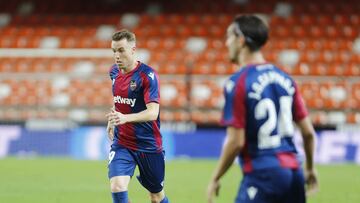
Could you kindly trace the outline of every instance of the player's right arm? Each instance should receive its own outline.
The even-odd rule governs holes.
[[[244,130],[243,128],[227,127],[227,134],[225,140],[224,147],[223,145],[221,156],[212,178],[208,186],[207,195],[208,199],[208,203],[213,203],[214,196],[218,196],[219,194],[220,184],[220,180],[222,176],[226,173],[234,161],[236,157],[240,152],[244,145],[245,141],[245,135]]]
[[[110,68],[109,72],[109,76],[112,82],[113,85],[114,83],[114,81],[117,76],[119,72],[119,71],[118,67],[115,64]],[[107,130],[107,134],[110,141],[113,141],[114,137],[114,130],[115,126],[111,124],[111,123],[108,118],[106,132]],[[110,112],[115,111],[115,106],[113,105]]]
[[[220,185],[220,179],[228,170],[238,154],[240,153],[244,145],[246,140],[245,135],[245,117],[246,113],[245,98],[245,84],[244,79],[240,78],[239,81],[241,81],[238,85],[235,83],[239,80],[234,79],[230,79],[226,84],[224,89],[225,101],[223,112],[222,124],[227,126],[226,137],[225,142],[223,146],[221,156],[208,187],[207,193],[208,203],[213,203],[214,196],[218,196]]]
[[[108,119],[107,128],[107,134],[110,141],[113,141],[114,137],[114,127],[115,129],[114,125],[111,124],[109,120]],[[115,106],[114,105],[111,109],[111,111],[114,111],[115,110]]]

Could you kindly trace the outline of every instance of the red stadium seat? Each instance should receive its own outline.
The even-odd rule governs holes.
[[[195,64],[194,63],[194,68],[192,69],[192,73],[195,74],[211,74],[212,72],[212,62],[200,61],[202,62],[199,62]]]
[[[346,23],[349,24],[351,24],[357,27],[360,25],[360,19],[359,15],[353,14],[350,16],[350,23]]]
[[[329,25],[333,24],[333,17],[332,15],[322,14],[323,15],[318,15],[317,18],[317,23],[321,25]]]
[[[360,64],[356,62],[354,62],[356,63],[352,62],[350,63],[349,63],[345,73],[346,76],[360,76]]]
[[[185,81],[176,81],[162,80],[160,86],[162,92],[161,103],[164,107],[168,106],[177,107],[184,107],[187,105],[188,101],[186,91],[187,87]]]
[[[176,34],[176,24],[174,25],[168,25],[164,24],[166,25],[162,25],[159,27],[161,35],[160,36],[168,37],[175,36]]]
[[[180,63],[178,62],[166,61],[162,63],[161,62],[161,67],[159,67],[159,72],[161,72],[163,74],[185,74],[187,72],[187,68],[186,64]]]
[[[360,114],[358,113],[350,112],[348,113],[347,114],[347,122],[353,124],[360,123]]]
[[[185,19],[186,23],[190,25],[200,25],[201,23],[201,16],[196,14],[190,14],[186,16]]]
[[[175,27],[176,25],[183,24],[185,23],[185,19],[183,15],[176,14],[172,14],[170,15],[169,15],[167,20],[169,25],[172,25],[170,26]]]

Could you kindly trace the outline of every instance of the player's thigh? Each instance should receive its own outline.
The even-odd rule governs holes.
[[[162,152],[158,153],[138,153],[136,157],[138,166],[139,168],[140,175],[138,178],[141,184],[151,193],[158,193],[162,191],[163,189],[163,184],[165,173],[165,165],[164,154],[165,153]]]
[[[136,165],[136,163],[134,159],[126,148],[120,147],[112,147],[112,148],[109,154],[108,175],[109,179],[116,176],[129,176],[129,177],[133,176]]]

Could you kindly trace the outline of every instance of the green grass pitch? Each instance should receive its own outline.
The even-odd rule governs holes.
[[[46,158],[27,159],[7,158],[0,160],[0,203],[101,203],[112,202],[109,187],[107,176],[107,161],[86,161],[57,158],[50,159]],[[172,203],[206,203],[205,193],[208,180],[217,162],[213,160],[175,160],[167,163],[167,170],[165,186],[166,193]],[[320,191],[314,196],[310,197],[308,202],[313,203],[355,203],[360,202],[360,166],[348,164],[346,165],[317,166],[320,182]],[[241,177],[241,172],[235,164],[222,180],[222,186],[217,203],[232,203],[235,197]],[[129,190],[129,195],[132,203],[142,203],[149,202],[146,190],[140,186],[136,179],[132,179]]]

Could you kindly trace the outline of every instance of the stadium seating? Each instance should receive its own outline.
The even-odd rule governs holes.
[[[26,48],[77,49],[80,54],[82,49],[109,49],[110,42],[108,38],[101,38],[101,28],[122,29],[122,17],[129,13],[135,14],[134,27],[128,27],[138,35],[138,48],[149,51],[150,57],[147,63],[154,67],[160,74],[161,84],[162,119],[166,121],[192,121],[199,124],[214,124],[220,120],[222,101],[222,87],[227,76],[236,71],[237,67],[228,62],[224,39],[226,28],[236,13],[262,13],[266,15],[272,28],[269,43],[263,48],[266,59],[277,63],[286,71],[294,76],[310,110],[313,121],[319,124],[327,124],[331,119],[326,118],[334,112],[341,112],[349,123],[359,122],[360,96],[360,51],[355,51],[355,40],[360,37],[360,8],[355,0],[337,1],[286,1],[292,8],[290,15],[285,16],[277,15],[278,0],[263,0],[258,3],[250,1],[246,4],[238,4],[242,1],[219,1],[203,0],[195,2],[190,0],[176,1],[154,1],[136,0],[123,4],[112,1],[95,1],[90,4],[83,0],[74,2],[69,0],[58,2],[50,2],[43,0],[35,0],[25,3],[19,0],[0,2],[0,13],[7,13],[12,19],[2,25],[0,16],[0,49],[7,48],[19,49]],[[85,112],[83,121],[94,122],[104,122],[104,116],[111,104],[108,73],[112,62],[110,49],[108,57],[89,57],[82,55],[78,57],[16,56],[0,56],[0,100],[1,106],[0,121],[19,121],[34,118],[76,118],[76,112]],[[294,57],[290,64],[282,63],[282,53],[287,57],[290,52]],[[190,39],[200,42],[199,52],[190,46]],[[205,42],[203,51],[200,46]]]

